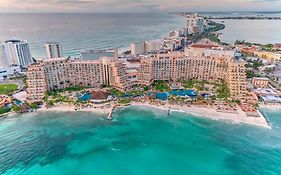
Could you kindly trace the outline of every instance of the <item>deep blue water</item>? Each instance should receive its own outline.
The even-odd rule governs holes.
[[[195,117],[191,115],[173,112],[171,116],[167,116],[167,111],[155,110],[144,108],[129,107],[124,109],[118,109],[113,116],[113,121],[104,120],[104,116],[80,112],[58,113],[32,113],[10,117],[0,118],[0,175],[46,175],[52,174],[69,175],[73,174],[122,175],[126,174],[143,175],[153,174],[172,175],[184,174],[199,175],[211,174],[216,175],[259,175],[263,174],[272,175],[279,175],[281,171],[281,117],[281,111],[262,110],[264,114],[268,117],[272,126],[272,130],[243,124],[234,124]]]
[[[0,13],[0,41],[2,41],[13,38],[28,40],[30,44],[33,57],[46,57],[46,52],[43,44],[48,41],[58,41],[62,43],[65,56],[78,56],[80,51],[87,49],[127,48],[131,44],[129,43],[153,39],[159,39],[166,35],[169,31],[181,28],[185,26],[185,19],[172,15],[159,13],[139,14],[68,14],[16,14],[6,14]]]
[[[33,57],[38,58],[47,57],[46,52],[44,47],[44,43],[50,41],[58,41],[62,43],[64,52],[64,56],[79,56],[80,51],[88,49],[103,49],[119,47],[123,50],[129,47],[130,43],[134,42],[161,38],[166,35],[169,31],[185,27],[186,23],[184,18],[164,13],[130,14],[71,14],[67,13],[57,14],[15,14],[0,13],[0,41],[2,41],[13,38],[27,40],[29,41]],[[238,39],[243,39],[248,41],[266,43],[281,43],[281,24],[280,20],[273,21],[255,20],[251,21],[247,20],[225,20],[226,27],[222,32],[221,39],[226,42],[232,43]],[[231,15],[247,15],[256,16],[258,13],[203,13],[203,15]],[[268,13],[263,12],[258,14],[262,14],[266,16],[281,16],[281,13]]]

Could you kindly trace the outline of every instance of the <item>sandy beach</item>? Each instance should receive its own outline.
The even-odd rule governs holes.
[[[43,107],[37,110],[38,111],[44,112],[48,111],[53,112],[80,112],[78,111],[83,112],[95,112],[93,113],[108,115],[110,113],[111,109],[112,108],[95,108],[91,107],[90,109],[90,107],[86,108],[79,108],[77,111],[76,108],[74,105],[63,104],[59,104],[59,105],[54,106],[50,108]]]
[[[211,118],[209,119],[216,120],[224,120],[233,123],[242,123],[254,125],[267,128],[271,128],[268,123],[265,117],[259,112],[260,117],[251,117],[247,116],[239,107],[237,112],[233,113],[217,112],[215,108],[209,107],[211,108],[193,106],[189,106],[183,105],[185,106],[175,105],[166,104],[164,105],[154,105],[147,103],[133,102],[130,106],[150,107],[168,111],[168,110],[187,113],[200,117]],[[44,111],[61,112],[80,112],[78,111],[87,112],[93,112],[98,114],[107,115],[111,112],[112,108],[112,107],[105,108],[101,107],[96,108],[92,107],[79,108],[77,111],[75,105],[61,104],[60,104],[53,107],[49,108],[44,107],[37,110],[37,111],[41,111],[46,112]]]
[[[259,113],[261,117],[249,117],[240,109],[238,109],[237,113],[231,113],[217,112],[215,108],[208,108],[192,106],[190,107],[186,106],[172,105],[167,104],[165,105],[152,105],[148,103],[132,103],[132,106],[143,106],[152,107],[164,110],[169,110],[169,108],[173,111],[183,112],[191,114],[196,116],[201,117],[209,118],[215,120],[225,120],[234,123],[244,123],[263,127],[271,129],[265,117],[259,112]]]

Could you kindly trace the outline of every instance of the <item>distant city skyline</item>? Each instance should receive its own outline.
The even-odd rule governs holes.
[[[0,12],[91,12],[95,13],[112,12],[147,12],[190,11],[276,11],[280,10],[281,4],[281,0],[207,0],[209,1],[201,0],[153,0],[155,1],[149,0],[0,0]]]

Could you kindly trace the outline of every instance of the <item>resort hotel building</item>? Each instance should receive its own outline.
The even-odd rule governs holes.
[[[97,60],[77,60],[61,58],[47,59],[29,66],[27,71],[29,100],[34,102],[42,100],[45,92],[57,89],[62,89],[73,86],[96,87],[100,87],[103,85],[109,85],[121,91],[129,91],[134,85],[146,86],[150,86],[154,81],[161,80],[171,81],[175,82],[179,80],[190,80],[192,79],[201,81],[205,80],[209,82],[215,82],[219,80],[224,80],[228,85],[231,94],[233,98],[239,98],[245,96],[246,90],[246,71],[244,61],[234,59],[234,51],[228,50],[210,45],[194,45],[187,48],[185,52],[174,52],[162,54],[155,54],[139,57],[136,69],[132,66],[128,66],[128,61],[122,59],[109,57],[104,57]]]
[[[186,26],[188,30],[189,33],[197,33],[203,31],[204,23],[204,18],[199,16],[198,14],[191,14],[193,15],[189,15],[187,19],[187,26]]]
[[[13,65],[21,66],[22,68],[26,68],[29,64],[33,63],[33,60],[30,51],[28,43],[26,40],[8,40],[0,44],[0,66],[4,68],[7,67],[9,67]]]
[[[46,49],[47,53],[47,57],[50,58],[59,58],[63,57],[62,45],[58,42],[49,42],[45,44]]]
[[[125,69],[125,65],[122,61],[112,58],[102,58],[99,60],[93,60],[89,61],[81,60],[72,60],[65,58],[55,58],[51,59],[45,59],[40,62],[32,64],[28,67],[27,74],[28,79],[27,82],[28,86],[27,91],[29,95],[27,100],[34,102],[42,100],[46,92],[58,89],[63,89],[69,87],[77,86],[90,87],[100,87],[104,85],[109,85],[121,91],[125,91],[130,88],[130,84],[127,80],[127,74]]]

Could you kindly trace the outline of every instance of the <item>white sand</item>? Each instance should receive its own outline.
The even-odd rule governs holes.
[[[267,128],[271,128],[263,115],[259,112],[260,116],[261,117],[248,117],[239,107],[237,113],[231,113],[217,112],[215,108],[208,108],[192,106],[190,107],[186,106],[174,105],[167,104],[163,105],[152,105],[148,103],[133,103],[130,105],[135,106],[140,106],[157,108],[163,110],[168,110],[170,107],[171,111],[174,111],[183,112],[195,115],[200,117],[204,117],[209,118],[215,120],[224,120],[229,121],[233,123],[244,123],[263,127]],[[88,112],[92,112],[100,114],[108,115],[112,109],[113,108],[86,108],[75,110],[75,105],[61,104],[50,108],[46,108],[44,107],[37,110],[40,111],[46,111],[67,112],[74,112],[79,111]]]
[[[44,107],[37,110],[38,111],[47,111],[64,112],[80,112],[78,111],[87,112],[92,112],[100,114],[106,114],[106,115],[110,113],[111,109],[112,108],[92,108],[94,107],[88,108],[78,108],[78,110],[74,110],[77,108],[74,105],[62,104],[54,106],[50,108],[48,108]]]
[[[218,112],[213,108],[208,108],[192,106],[190,107],[186,106],[172,105],[167,104],[165,105],[152,105],[148,103],[134,103],[131,105],[140,106],[145,106],[157,108],[165,110],[171,109],[171,111],[176,111],[188,113],[198,116],[209,118],[215,120],[225,120],[230,121],[234,123],[244,123],[269,128],[271,128],[264,117],[261,113],[259,113],[261,117],[248,117],[239,107],[237,113],[228,113]]]

